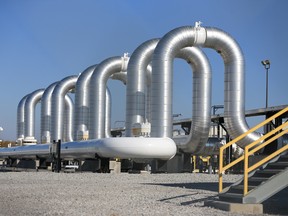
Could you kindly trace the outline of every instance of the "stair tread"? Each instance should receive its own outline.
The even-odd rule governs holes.
[[[223,197],[238,198],[242,198],[243,196],[243,194],[235,193],[230,193],[226,192],[226,193],[219,194],[219,197]]]
[[[243,184],[238,184],[240,185],[231,186],[231,188],[235,189],[239,189],[243,190],[244,186]],[[258,186],[248,185],[248,189],[250,190],[255,188]]]
[[[253,176],[258,175],[268,175],[273,176],[281,172],[282,172],[283,169],[265,169],[263,170],[257,170]]]
[[[278,162],[269,163],[268,165],[288,165],[288,161],[276,161]]]
[[[259,174],[261,173],[262,175],[262,173],[265,174],[271,174],[275,173],[276,174],[282,171],[283,170],[277,169],[266,169],[262,170],[259,170],[255,172]]]
[[[271,177],[260,177],[252,176],[247,180],[250,181],[264,181],[269,179]]]

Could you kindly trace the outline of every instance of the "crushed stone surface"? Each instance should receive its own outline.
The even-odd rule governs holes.
[[[207,215],[211,216],[240,215],[227,212],[204,206],[204,201],[212,198],[217,195],[218,185],[218,175],[194,173],[168,174],[130,174],[126,173],[116,174],[82,173],[64,173],[42,172],[0,172],[0,215],[6,216],[13,215],[73,215],[107,215],[111,216],[130,215],[192,215],[196,216]],[[225,183],[232,183],[239,179],[240,175],[226,175],[224,179]]]

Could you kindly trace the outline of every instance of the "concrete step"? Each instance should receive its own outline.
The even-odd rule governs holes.
[[[238,203],[242,203],[243,195],[239,193],[233,193],[227,192],[225,193],[217,195],[219,196],[219,200],[222,201],[229,202]]]
[[[280,157],[278,161],[288,161],[288,154],[284,155],[280,156]]]
[[[288,161],[276,161],[278,162],[274,162],[267,165],[266,169],[280,169],[282,170],[288,167]]]
[[[263,169],[265,170],[260,170],[256,171],[254,175],[252,176],[259,177],[271,177],[276,174],[280,173],[282,170],[280,169]]]
[[[208,200],[204,202],[204,206],[207,206],[222,210],[231,212],[233,214],[251,214],[256,215],[254,214],[261,215],[263,214],[263,205],[261,204],[250,204],[234,203],[226,202],[218,200]]]
[[[258,186],[259,185],[263,182],[268,180],[270,178],[268,177],[255,177],[253,176],[249,178],[248,181],[248,185],[254,186]],[[243,182],[242,183],[243,185]]]
[[[234,193],[241,194],[242,196],[244,189],[244,185],[242,184],[239,185],[231,186],[229,190],[227,191],[230,193]],[[248,191],[253,190],[255,187],[256,189],[256,186],[248,185]]]

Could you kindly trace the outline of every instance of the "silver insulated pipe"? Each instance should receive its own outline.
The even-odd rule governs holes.
[[[94,70],[96,69],[97,65],[92,66],[88,67],[85,71],[81,73],[76,83],[75,92],[75,109],[74,114],[75,112],[74,127],[74,140],[85,140],[89,138],[89,96],[90,80]],[[111,123],[111,94],[109,89],[107,87],[106,91],[105,120],[105,137],[109,137],[111,136],[110,132],[111,128],[110,121]],[[126,73],[122,72],[117,73],[111,76],[115,75],[113,78],[121,81],[126,84]]]
[[[25,117],[24,115],[25,122],[25,126],[24,130],[25,140],[26,138],[31,139],[35,139],[35,110],[36,104],[40,101],[45,89],[39,89],[37,90],[36,90],[30,94],[29,95],[26,100],[25,105]]]
[[[111,135],[111,110],[112,102],[111,93],[108,87],[106,89],[106,96],[105,113],[105,138],[113,137]]]
[[[51,110],[52,104],[51,106],[52,98],[52,93],[54,89],[58,82],[57,82],[50,84],[45,90],[42,96],[41,103],[41,143],[51,143]]]
[[[244,58],[241,50],[238,44],[231,36],[219,29],[206,27],[202,28],[198,22],[194,27],[188,26],[175,29],[169,32],[161,39],[156,48],[153,57],[152,63],[153,67],[152,80],[152,100],[151,104],[152,108],[151,118],[151,136],[158,137],[172,137],[172,93],[173,59],[180,49],[191,46],[199,46],[208,47],[216,50],[223,58],[225,67],[224,112],[224,118],[228,133],[234,138],[249,130],[244,113],[245,102],[244,97],[245,93],[244,84]],[[237,144],[243,147],[261,136],[257,133],[253,133]]]
[[[127,137],[132,137],[132,125],[135,123],[145,123],[145,107],[147,96],[146,97],[147,83],[147,67],[151,61],[153,52],[156,46],[160,39],[152,39],[143,43],[137,48],[135,50],[132,54],[129,61],[127,71],[127,79],[126,102],[126,121],[125,125],[126,129],[125,132]]]
[[[52,95],[52,107],[51,111],[52,117],[52,124],[51,137],[51,141],[56,140],[56,141],[60,139],[64,142],[63,138],[64,112],[65,114],[64,109],[65,108],[64,103],[64,99],[66,94],[71,90],[75,88],[76,83],[78,76],[72,75],[74,76],[69,76],[65,78],[60,81],[59,82],[54,89]]]
[[[212,80],[211,68],[207,57],[202,50],[196,47],[188,47],[180,50],[176,56],[177,58],[186,59],[187,63],[191,65],[193,71],[193,75],[192,106],[192,118],[191,127],[189,135],[184,142],[179,142],[175,141],[178,147],[182,149],[185,152],[196,154],[200,154],[206,149],[206,145],[208,138],[211,120],[211,85],[212,87],[211,78]]]
[[[105,137],[107,138],[112,137],[111,132],[111,114],[112,100],[112,96],[110,91],[108,87],[107,86],[106,95],[106,100],[105,117]],[[121,81],[125,86],[127,83],[127,71],[123,72],[122,70],[121,72],[115,73],[110,76],[110,79],[117,80]]]
[[[65,140],[67,142],[72,142],[73,140],[73,132],[74,114],[74,103],[71,97],[67,94],[65,96],[65,108],[64,119],[63,140]]]
[[[112,74],[122,71],[126,71],[129,57],[125,53],[124,57],[112,57],[105,60],[100,63],[94,71],[90,83],[90,97],[89,101],[90,113],[90,120],[89,139],[97,139],[105,137],[105,111],[106,89],[107,81]]]
[[[75,100],[74,121],[74,140],[85,140],[89,138],[89,106],[89,85],[92,74],[95,69],[97,65],[92,65],[83,71],[80,75],[76,83],[75,92]]]
[[[127,72],[124,72],[122,71],[111,75],[110,78],[114,80],[118,80],[121,81],[125,86],[127,83]]]
[[[29,95],[28,93],[27,95],[22,98],[19,103],[17,107],[17,142],[22,142],[22,141],[24,138],[24,133],[25,123],[24,125],[25,119],[24,120],[25,112],[25,108],[24,110],[26,100]]]
[[[193,70],[193,90],[192,123],[189,137],[186,137],[179,142],[179,147],[186,151],[195,153],[205,146],[208,137],[211,119],[210,120],[211,94],[211,68],[208,60],[205,54],[198,48],[194,47],[190,48],[184,48],[177,53],[176,57],[186,60],[191,66]],[[150,107],[149,103],[150,99],[149,92],[150,94],[151,71],[147,70],[147,67],[152,58],[153,51],[160,39],[152,39],[141,44],[132,54],[130,58],[127,71],[128,74],[126,108],[127,106],[126,121],[126,136],[131,136],[131,128],[134,123],[145,123],[145,101],[146,103],[146,118],[149,119]]]

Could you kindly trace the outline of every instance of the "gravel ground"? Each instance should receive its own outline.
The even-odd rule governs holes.
[[[204,207],[204,200],[213,197],[217,195],[218,181],[218,175],[200,174],[129,174],[125,173],[117,174],[79,173],[26,172],[1,172],[0,175],[1,188],[0,193],[0,215],[71,215],[107,215],[111,216],[130,215],[206,215],[210,216],[238,215],[208,207]],[[231,183],[240,178],[238,175],[226,175],[224,179],[226,183]]]

